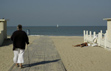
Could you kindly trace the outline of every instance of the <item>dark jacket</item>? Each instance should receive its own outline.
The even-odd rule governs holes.
[[[11,39],[13,42],[13,50],[17,49],[15,48],[25,49],[25,45],[26,43],[29,44],[29,40],[27,35],[24,31],[20,30],[15,31],[13,34],[12,33]]]

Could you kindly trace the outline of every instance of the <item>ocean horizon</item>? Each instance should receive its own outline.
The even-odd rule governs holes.
[[[95,31],[97,33],[101,31],[99,30],[102,30],[104,34],[106,32],[107,26],[58,26],[60,27],[54,26],[23,26],[23,32],[24,30],[27,34],[27,30],[29,30],[30,34],[31,35],[35,35],[42,36],[40,35],[45,36],[43,35],[48,36],[83,36],[83,31],[86,30],[94,32]],[[13,32],[17,30],[17,26],[7,26],[7,34],[8,36],[12,35]]]

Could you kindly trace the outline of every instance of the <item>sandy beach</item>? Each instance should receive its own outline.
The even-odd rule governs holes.
[[[83,37],[73,36],[75,37],[71,36],[73,37],[51,37],[54,42],[55,45],[57,50],[58,50],[58,51],[65,66],[67,70],[68,71],[111,71],[111,61],[110,63],[111,57],[110,57],[111,55],[111,51],[106,50],[100,47],[82,47],[84,48],[78,47],[72,47],[72,45],[75,45],[83,42]]]
[[[0,71],[7,71],[12,67],[13,63],[13,49],[12,51],[13,47],[12,43],[9,38],[11,37],[9,36],[8,35],[8,40],[5,40],[2,47],[1,45],[0,48]],[[39,36],[29,36],[30,41],[29,39],[31,45],[32,41],[36,38],[39,38]]]
[[[111,57],[110,57],[111,55],[111,51],[106,50],[100,47],[82,47],[84,48],[79,47],[75,47],[71,46],[74,45],[79,44],[83,42],[83,37],[81,36],[49,36],[53,41],[54,45],[55,43],[56,48],[59,53],[62,60],[66,69],[68,70],[66,71],[111,71],[111,61],[110,63]],[[12,57],[13,59],[12,42],[11,44],[10,40],[5,40],[5,41],[3,45],[3,46],[0,47],[0,71],[8,71],[13,64],[13,62]],[[31,45],[32,41],[34,41],[35,38],[39,38],[41,36],[29,36],[30,42]]]

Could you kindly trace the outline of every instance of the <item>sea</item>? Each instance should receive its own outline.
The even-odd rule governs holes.
[[[52,26],[23,26],[23,30],[27,33],[27,30],[30,35],[41,36],[83,36],[83,31],[86,30],[94,32],[95,31],[97,33],[101,31],[99,30],[102,30],[104,34],[106,32],[107,26],[58,26],[60,27]],[[8,36],[12,35],[12,34],[16,29],[17,31],[17,27],[15,26],[8,26],[7,29],[7,34]]]

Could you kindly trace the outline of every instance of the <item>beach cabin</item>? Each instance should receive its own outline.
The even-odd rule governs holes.
[[[7,38],[7,21],[4,19],[0,19],[0,44],[1,46],[5,38],[6,40]]]
[[[102,20],[106,20],[107,22],[107,40],[110,41],[111,41],[111,18],[105,18]]]

